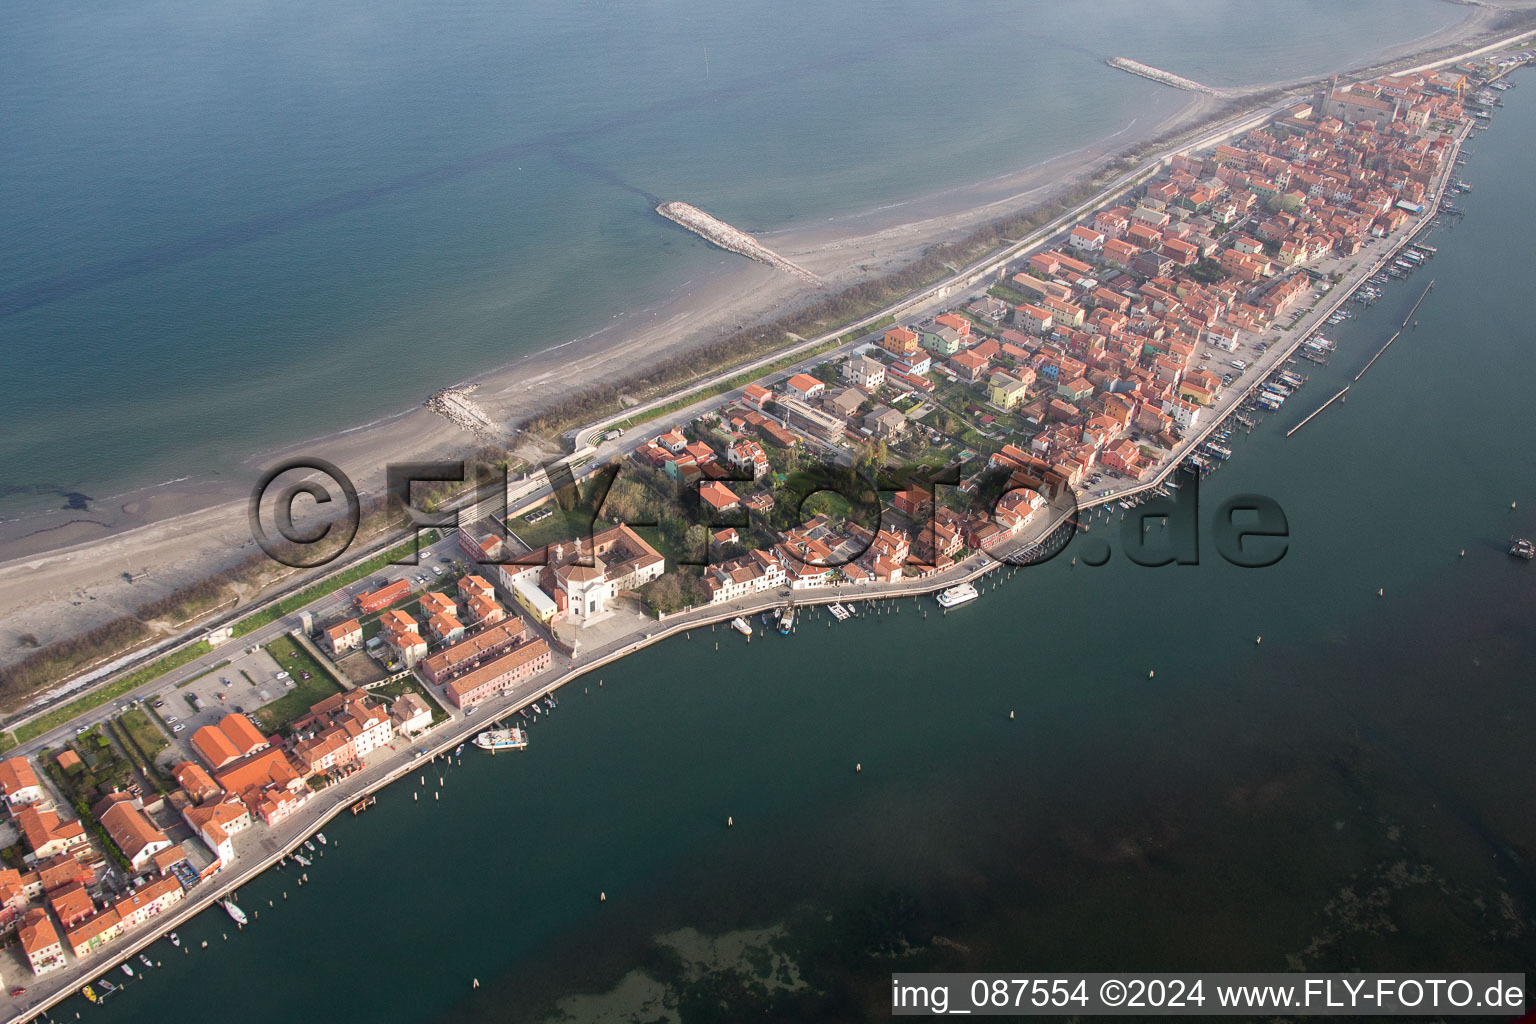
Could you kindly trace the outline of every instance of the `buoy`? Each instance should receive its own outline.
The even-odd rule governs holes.
[[[1378,592],[1378,596],[1380,597],[1384,596],[1384,588],[1379,588]]]
[[[1459,557],[1465,557],[1466,551],[1465,553],[1465,549],[1461,549],[1459,555]]]
[[[1511,504],[1511,508],[1512,510],[1516,509],[1517,505],[1516,501],[1512,501]]]
[[[601,891],[600,896],[600,902],[606,902],[606,893]]]

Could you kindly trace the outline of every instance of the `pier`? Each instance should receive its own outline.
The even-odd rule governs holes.
[[[1336,401],[1340,399],[1350,390],[1350,386],[1346,386],[1316,410],[1287,432],[1285,436],[1289,438]]]
[[[655,209],[659,215],[699,235],[717,246],[794,275],[819,287],[824,283],[815,275],[765,246],[751,235],[736,228],[685,202],[672,201],[660,204]]]
[[[1435,284],[1433,278],[1426,287],[1423,293],[1404,319],[1402,325],[1375,354],[1362,370],[1355,376],[1354,381],[1358,382],[1372,366],[1401,335],[1403,329],[1407,328],[1417,310]]]

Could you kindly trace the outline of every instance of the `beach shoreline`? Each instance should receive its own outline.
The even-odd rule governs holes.
[[[249,487],[266,465],[299,454],[327,459],[345,470],[365,497],[384,493],[384,465],[397,461],[460,458],[480,446],[480,440],[419,405],[335,434],[297,442],[248,458],[229,476],[188,478],[126,492],[108,501],[0,523],[0,586],[5,626],[0,632],[0,664],[27,654],[19,639],[31,635],[44,643],[77,633],[237,563],[255,551],[246,519]],[[1039,206],[1135,147],[1177,131],[1192,132],[1233,111],[1209,95],[1178,94],[1153,106],[1172,110],[1142,126],[1138,120],[1106,138],[1003,176],[822,222],[763,232],[764,241],[827,280],[833,289],[883,274],[912,261],[932,244],[950,240],[1005,214]],[[498,423],[514,423],[602,379],[620,359],[631,369],[717,340],[737,327],[805,304],[820,294],[766,267],[721,251],[713,272],[684,283],[645,312],[648,324],[624,319],[467,379],[481,405]],[[1425,37],[1435,50],[1452,42],[1479,43],[1493,15],[1478,9],[1454,27]],[[1412,60],[1396,48],[1379,55],[1367,70],[1374,73],[1383,61]],[[149,573],[148,578],[130,584],[128,574]],[[1270,87],[1254,87],[1246,96],[1262,96]]]

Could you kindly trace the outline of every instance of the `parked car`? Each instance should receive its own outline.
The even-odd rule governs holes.
[[[164,701],[160,699],[154,700],[153,707],[156,709],[160,709],[164,707]]]
[[[167,724],[175,724],[178,720],[177,716],[173,715],[164,717]]]
[[[178,723],[172,726],[173,733],[181,733],[185,728],[185,723]]]

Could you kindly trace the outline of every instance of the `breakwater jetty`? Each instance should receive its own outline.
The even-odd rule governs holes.
[[[484,441],[493,443],[503,441],[503,432],[491,418],[469,395],[475,385],[464,387],[446,388],[433,393],[423,404],[428,408]]]
[[[810,283],[820,286],[824,283],[815,275],[767,247],[751,235],[736,228],[685,202],[673,201],[659,204],[655,209],[659,215],[680,225],[722,248],[792,274]]]
[[[1108,59],[1106,63],[1110,66],[1165,85],[1191,92],[1214,95],[1216,90],[1193,80],[1150,66],[1128,58],[1116,56]]]

